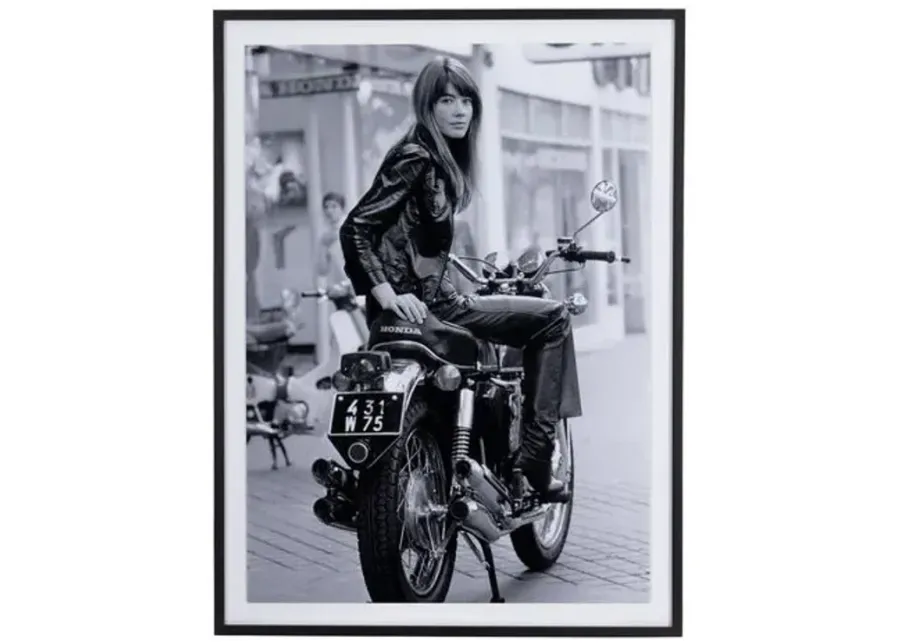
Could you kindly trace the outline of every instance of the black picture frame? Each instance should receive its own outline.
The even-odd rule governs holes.
[[[215,365],[214,398],[214,508],[214,631],[216,635],[330,635],[373,636],[509,636],[630,637],[639,636],[680,637],[682,632],[682,410],[683,274],[683,191],[685,64],[685,9],[553,9],[491,10],[320,10],[298,11],[266,10],[213,10],[214,134],[214,309],[213,330]],[[486,20],[669,20],[674,26],[674,73],[672,231],[672,390],[671,571],[671,625],[661,627],[478,626],[453,626],[255,625],[226,623],[225,604],[225,437],[224,346],[225,256],[225,171],[224,62],[225,28],[228,21],[343,20]]]

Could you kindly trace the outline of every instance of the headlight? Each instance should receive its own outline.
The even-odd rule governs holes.
[[[452,365],[445,365],[438,368],[434,375],[434,382],[439,389],[446,391],[453,391],[460,387],[461,379],[461,374],[458,368]]]

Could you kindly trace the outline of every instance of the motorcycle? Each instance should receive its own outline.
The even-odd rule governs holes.
[[[546,570],[556,562],[566,542],[574,502],[574,451],[570,427],[564,419],[558,424],[552,463],[554,477],[565,482],[568,498],[564,503],[543,503],[513,463],[520,445],[524,374],[521,349],[497,346],[475,338],[468,330],[427,316],[423,324],[409,323],[388,310],[374,322],[366,349],[342,355],[340,370],[333,375],[335,392],[328,439],[345,464],[321,458],[312,463],[312,476],[327,492],[312,505],[315,516],[325,525],[356,532],[360,564],[367,590],[373,602],[444,602],[454,570],[459,535],[487,570],[492,604],[505,602],[499,591],[491,545],[508,534],[518,558],[532,570]],[[603,180],[592,189],[591,202],[596,214],[569,238],[559,238],[556,248],[547,251],[529,250],[503,271],[486,258],[480,275],[451,253],[448,261],[477,286],[476,293],[547,297],[546,275],[582,269],[587,261],[617,262],[616,253],[585,250],[576,241],[581,231],[618,203],[615,185]],[[577,292],[563,302],[572,314],[583,314],[589,302]],[[581,264],[580,268],[549,271],[556,259]]]

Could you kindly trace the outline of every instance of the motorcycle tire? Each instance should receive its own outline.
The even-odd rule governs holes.
[[[520,561],[533,571],[543,571],[548,569],[557,561],[563,550],[566,542],[571,521],[574,499],[575,462],[574,458],[573,437],[568,424],[564,419],[558,429],[562,432],[564,439],[563,449],[568,460],[568,471],[569,483],[572,496],[564,505],[556,505],[564,513],[560,516],[561,524],[553,530],[555,534],[547,540],[541,537],[540,531],[544,525],[544,520],[523,526],[512,532],[510,536],[513,547]]]
[[[424,441],[431,440],[438,466],[443,469],[443,478],[449,490],[449,464],[445,449],[442,450],[435,435],[424,428],[438,425],[429,417],[427,404],[420,400],[413,400],[405,415],[402,437],[382,456],[382,460],[375,469],[364,472],[360,482],[359,512],[357,525],[358,547],[363,577],[372,602],[412,602],[439,603],[445,600],[454,572],[457,544],[456,535],[451,539],[440,562],[436,580],[427,591],[421,592],[415,589],[403,567],[400,548],[403,531],[401,508],[406,490],[401,488],[401,474],[407,459],[405,443],[414,432]]]

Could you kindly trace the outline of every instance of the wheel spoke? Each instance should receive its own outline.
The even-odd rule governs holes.
[[[420,556],[417,562],[414,582],[418,588],[429,583],[429,576],[433,575],[438,558],[428,553],[423,552]]]
[[[443,483],[445,476],[438,447],[432,437],[413,432],[404,443],[405,462],[401,464],[397,512],[402,524],[400,541],[401,564],[412,590],[421,596],[430,592],[439,578],[439,572],[445,552],[447,527],[446,511],[438,511],[445,503],[446,490]],[[417,559],[412,560],[413,553]]]
[[[410,577],[410,581],[415,589],[420,589],[423,583],[421,577],[428,566],[428,556],[423,552],[417,551],[417,558],[414,569]]]

